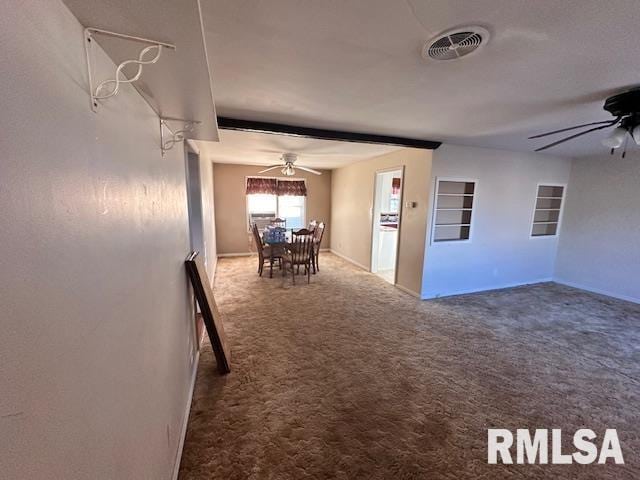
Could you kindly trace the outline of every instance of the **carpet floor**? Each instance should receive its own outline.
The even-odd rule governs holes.
[[[640,479],[640,306],[552,283],[548,283],[422,302],[331,254],[321,256],[321,272],[308,285],[302,275],[295,286],[278,276],[258,278],[255,258],[220,259],[216,276],[215,295],[226,318],[225,327],[232,351],[231,375],[219,377],[209,343],[203,347],[180,470],[180,479],[400,479]],[[591,428],[598,436],[598,447],[606,428],[617,428],[626,464],[588,465],[487,465],[487,428],[562,428],[564,452],[573,452],[572,435],[579,428]]]

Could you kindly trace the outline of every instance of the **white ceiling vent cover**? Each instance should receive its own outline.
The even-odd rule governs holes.
[[[461,58],[474,52],[489,41],[489,33],[487,29],[477,26],[466,26],[449,30],[444,32],[424,44],[422,55],[426,60],[453,60]]]

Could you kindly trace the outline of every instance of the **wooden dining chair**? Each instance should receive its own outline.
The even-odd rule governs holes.
[[[292,231],[292,238],[294,241],[297,236],[304,236],[313,235],[314,230],[313,229],[301,228],[301,229]]]
[[[272,256],[272,246],[265,246],[259,232],[257,225],[254,223],[252,226],[252,230],[254,238],[254,241],[258,255],[258,272],[260,276],[262,276],[264,265],[268,261],[270,265],[270,273],[273,269],[273,260],[278,260],[279,267],[282,269],[282,253],[274,251]]]
[[[287,271],[291,271],[293,284],[295,284],[296,268],[298,274],[300,271],[300,267],[303,266],[308,279],[308,283],[310,283],[310,278],[312,265],[313,251],[313,235],[308,229],[303,229],[293,234],[292,242],[285,247],[285,251],[282,256],[283,268],[283,283],[286,276]],[[309,233],[301,234],[302,230]]]
[[[279,218],[275,218],[271,221],[271,225],[282,228],[285,228],[286,230],[286,219]]]
[[[320,222],[315,229],[313,233],[313,252],[312,265],[314,273],[319,272],[319,266],[318,259],[324,232],[325,228],[325,222]]]

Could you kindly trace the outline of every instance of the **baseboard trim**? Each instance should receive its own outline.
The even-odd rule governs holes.
[[[370,271],[369,267],[367,267],[354,260],[347,256],[336,251],[332,249],[328,250],[335,255],[358,267],[368,272]]]
[[[193,369],[188,399],[186,406],[178,448],[174,463],[174,469],[172,477],[173,480],[177,480],[179,474],[180,466],[186,435],[191,406],[195,387],[200,356],[200,349],[196,353],[193,365]]]
[[[405,287],[398,284],[395,284],[394,286],[405,293],[406,293],[416,298],[421,299],[421,295],[418,293]]]
[[[558,278],[554,278],[552,281],[559,284],[582,290],[593,293],[610,297],[617,299],[626,301],[638,304],[640,304],[640,298],[635,298],[630,296],[624,295],[619,294],[605,290],[595,288],[574,282],[569,281]]]
[[[466,289],[434,295],[422,294],[420,299],[427,300],[462,295],[499,290],[518,287],[521,286],[532,285],[541,283],[552,282],[553,280],[551,277],[523,282],[518,282],[472,289]]]
[[[217,256],[218,258],[233,257],[253,256],[257,254],[254,252],[240,252],[238,253],[228,253],[218,254]]]

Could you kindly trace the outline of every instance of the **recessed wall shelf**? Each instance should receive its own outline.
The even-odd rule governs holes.
[[[432,242],[444,242],[469,240],[471,232],[471,222],[476,186],[475,181],[461,180],[437,179],[436,184],[435,209],[433,223]]]
[[[172,50],[176,49],[175,45],[145,38],[123,34],[92,27],[86,27],[84,31],[89,87],[91,98],[91,109],[96,112],[101,101],[119,94],[121,84],[126,83],[132,83],[136,81],[141,77],[143,70],[143,66],[156,63],[159,59],[164,48]],[[99,34],[131,41],[148,45],[140,51],[137,59],[125,60],[118,65],[115,72],[114,78],[105,80],[94,86],[93,69],[92,70],[93,61],[92,46],[95,41],[94,34]],[[137,69],[135,74],[129,78],[124,75],[123,70],[129,65],[137,65]]]
[[[564,193],[564,185],[538,185],[531,235],[533,237],[557,236],[558,228],[560,220]]]
[[[200,121],[191,120],[169,117],[161,117],[160,120],[161,146],[162,155],[173,148],[175,144],[181,142],[185,139],[185,135],[193,130],[195,126],[201,123]],[[168,122],[172,122],[181,124],[181,128],[174,130],[169,126]],[[169,138],[165,138],[165,128],[170,134]]]

